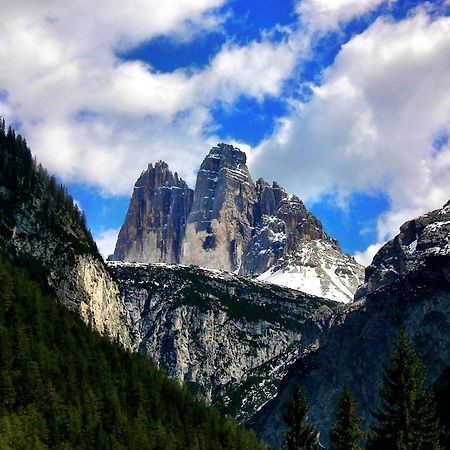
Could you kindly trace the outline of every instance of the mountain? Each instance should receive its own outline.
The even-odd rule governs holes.
[[[182,241],[187,218],[192,206],[193,192],[177,174],[172,174],[166,163],[159,161],[155,165],[149,164],[147,170],[142,173],[135,184],[132,198],[128,210],[124,225],[120,231],[113,257],[116,260],[147,262],[178,262],[180,258]]]
[[[48,175],[44,168],[33,159],[25,141],[20,135],[16,136],[11,128],[6,132],[4,126],[4,121],[0,122],[0,251],[21,265],[26,266],[36,279],[59,299],[65,306],[79,313],[85,322],[101,332],[121,341],[126,347],[132,347],[133,343],[129,331],[128,319],[124,312],[123,303],[116,283],[111,276],[100,255],[88,229],[83,215],[63,186],[58,184],[54,177]]]
[[[322,443],[326,444],[331,423],[343,385],[348,384],[354,394],[366,428],[370,425],[370,414],[377,406],[383,365],[387,363],[401,324],[405,326],[407,332],[418,351],[426,368],[429,385],[439,379],[450,364],[450,305],[449,301],[450,281],[450,205],[448,202],[444,207],[405,223],[397,236],[382,247],[366,271],[366,283],[358,292],[359,300],[350,305],[345,305],[317,349],[296,361],[280,384],[277,396],[263,408],[252,421],[259,437],[276,446],[282,442],[285,430],[281,415],[284,402],[288,399],[294,385],[299,383],[311,404],[310,419],[320,427]],[[439,385],[446,386],[441,379]]]
[[[183,254],[181,260],[182,264],[190,264],[233,272],[239,271],[244,253],[252,237],[253,219],[253,206],[256,200],[255,188],[246,165],[246,154],[230,145],[220,144],[216,147],[212,148],[200,167],[197,178],[194,194],[193,206],[188,218],[183,245]]]
[[[115,251],[111,259],[120,261],[180,263],[233,272],[248,277],[300,290],[315,295],[343,302],[352,301],[354,293],[363,280],[363,269],[351,256],[343,254],[337,241],[326,234],[319,220],[307,210],[298,197],[289,194],[275,181],[270,185],[261,178],[254,184],[247,167],[245,153],[228,144],[219,144],[212,148],[200,166],[193,194],[184,182],[170,172],[166,164],[161,162],[149,167],[137,181],[123,226],[120,231]]]
[[[335,313],[342,308],[342,304],[273,285],[253,281],[228,272],[176,265],[110,262],[109,266],[120,284],[128,314],[132,319],[133,332],[139,344],[139,351],[148,356],[167,372],[169,376],[183,382],[195,393],[212,402],[223,412],[232,415],[242,422],[247,420],[270,399],[275,395],[278,385],[290,366],[299,356],[313,351],[328,331]]]

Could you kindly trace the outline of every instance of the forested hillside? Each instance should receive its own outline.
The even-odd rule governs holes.
[[[118,288],[99,254],[95,243],[87,227],[83,213],[64,187],[35,160],[25,140],[10,127],[6,131],[4,120],[0,119],[0,251],[20,265],[27,268],[31,276],[38,281],[44,290],[51,293],[68,308],[78,313],[84,321],[103,334],[119,339],[124,346],[132,349],[133,345]]]
[[[42,229],[49,227],[56,233],[65,232],[64,238],[76,246],[78,250],[87,253],[98,253],[96,245],[87,227],[84,215],[78,207],[63,185],[57,182],[55,176],[50,176],[47,172],[33,157],[24,138],[20,135],[16,135],[11,126],[6,131],[4,120],[0,118],[0,192],[2,201],[0,207],[2,217],[0,221],[0,237],[6,246],[10,246],[11,231],[16,225],[13,220],[24,204],[34,203],[38,217]]]
[[[0,449],[90,449],[264,449],[250,433],[240,428],[229,418],[222,418],[216,411],[196,400],[176,382],[170,380],[148,360],[134,353],[125,351],[122,347],[88,328],[76,315],[42,292],[38,284],[32,281],[28,272],[12,264],[3,257],[0,261]]]

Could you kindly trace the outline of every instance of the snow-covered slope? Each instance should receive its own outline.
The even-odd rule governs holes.
[[[344,255],[334,243],[321,239],[308,241],[301,241],[295,250],[265,272],[257,277],[258,281],[263,281],[298,290],[311,294],[337,301],[347,303],[353,300],[353,295],[361,281],[363,270],[350,256]]]

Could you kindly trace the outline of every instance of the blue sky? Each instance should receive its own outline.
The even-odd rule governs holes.
[[[111,0],[106,11],[101,2],[91,3],[84,0],[67,5],[50,2],[0,0],[3,13],[0,23],[4,31],[0,45],[0,114],[20,129],[40,161],[64,182],[87,215],[89,225],[104,254],[111,252],[118,229],[123,221],[134,181],[149,162],[164,159],[194,187],[196,170],[211,146],[222,141],[231,142],[247,152],[252,176],[276,180],[290,192],[299,195],[323,223],[327,232],[339,240],[344,251],[355,255],[366,265],[373,254],[407,219],[444,204],[450,196],[450,2],[446,0],[430,2],[399,0],[207,0],[129,1],[126,8],[117,0]]]

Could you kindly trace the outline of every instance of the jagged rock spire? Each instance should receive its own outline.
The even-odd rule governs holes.
[[[149,164],[147,169],[141,175],[135,184],[125,221],[120,231],[113,258],[117,260],[141,262],[168,262],[175,263],[179,262],[181,248],[186,220],[192,205],[193,192],[177,174],[170,171],[168,165],[163,161],[158,161],[155,165]]]

